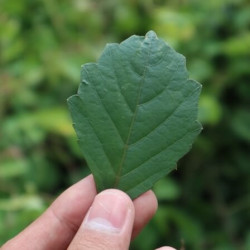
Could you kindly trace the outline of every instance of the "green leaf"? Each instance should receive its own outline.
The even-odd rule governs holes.
[[[157,38],[155,32],[149,31],[145,37],[137,36],[132,36],[120,44],[108,44],[97,63],[91,63],[83,65],[81,75],[81,82],[77,94],[70,97],[68,102],[79,143],[85,158],[94,176],[98,191],[110,188],[119,188],[134,198],[151,188],[155,182],[175,168],[177,160],[189,151],[192,143],[201,130],[201,126],[197,121],[197,105],[201,87],[199,83],[189,79],[185,64],[185,58],[170,47],[162,40]]]

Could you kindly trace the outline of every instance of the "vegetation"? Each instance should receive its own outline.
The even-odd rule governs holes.
[[[198,108],[198,101],[201,90],[201,86],[198,82],[188,79],[188,75],[185,65],[185,57],[176,52],[162,40],[158,38],[154,31],[150,31],[144,36],[133,35],[121,43],[109,44],[104,50],[97,63],[86,63],[81,70],[81,81],[77,93],[69,98],[68,102],[75,130],[78,136],[79,144],[88,166],[93,174],[98,192],[110,188],[117,188],[123,190],[133,199],[152,188],[155,183],[175,168],[178,160],[189,151],[194,140],[201,131],[201,124],[197,122]]]
[[[155,217],[133,244],[130,249],[149,249],[166,244],[178,248],[194,249],[237,250],[250,249],[249,211],[250,207],[249,193],[250,107],[249,95],[250,63],[250,8],[248,0],[213,0],[209,1],[187,0],[155,0],[115,1],[88,0],[82,1],[50,0],[1,0],[0,21],[0,219],[0,244],[11,238],[38,216],[53,200],[61,191],[87,174],[89,174],[77,144],[66,102],[67,97],[75,93],[80,81],[80,66],[86,62],[96,61],[107,42],[119,42],[133,34],[144,35],[147,31],[152,29],[178,51],[188,58],[187,64],[191,77],[204,84],[199,106],[199,116],[204,128],[194,145],[192,151],[178,163],[178,170],[157,183],[154,189],[159,199],[159,209]]]

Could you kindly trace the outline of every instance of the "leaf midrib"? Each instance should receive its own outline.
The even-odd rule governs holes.
[[[119,165],[117,175],[115,179],[114,187],[116,188],[118,186],[121,175],[122,169],[124,163],[126,158],[129,145],[129,141],[131,136],[134,123],[136,119],[139,107],[139,103],[141,98],[142,89],[145,81],[146,72],[148,68],[149,64],[149,57],[151,49],[151,40],[147,56],[148,59],[144,69],[144,71],[142,76],[142,80],[140,85],[138,94],[136,102],[136,107],[133,116],[132,116],[130,125],[127,139],[123,149],[123,152],[120,164]]]
[[[200,130],[199,128],[195,128],[194,130],[187,130],[181,137],[174,141],[159,152],[158,152],[155,154],[151,156],[145,161],[138,166],[139,167],[143,166],[146,163],[156,156],[163,153],[163,152],[167,150],[166,149],[170,148],[178,142],[184,139],[188,133],[193,133],[197,131],[201,131]],[[128,176],[130,174],[136,170],[137,169],[133,169],[129,171],[129,172],[122,176],[123,178]],[[129,191],[137,186],[138,184],[135,185],[129,188],[129,190],[126,190],[126,192]],[[145,177],[144,181],[148,179],[150,177]]]

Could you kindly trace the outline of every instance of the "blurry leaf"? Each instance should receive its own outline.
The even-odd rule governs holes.
[[[194,59],[190,64],[189,69],[191,73],[190,76],[191,77],[200,81],[202,81],[209,78],[212,74],[213,73],[213,69],[212,65],[204,60],[198,59]]]
[[[220,120],[221,116],[221,109],[220,105],[214,97],[210,95],[201,95],[199,103],[199,107],[198,116],[199,119],[202,123],[207,124],[213,125],[217,123]]]
[[[20,131],[25,132],[29,139],[30,139],[34,142],[39,142],[43,138],[43,134],[42,129],[48,132],[52,132],[57,134],[61,134],[65,136],[69,136],[74,135],[74,132],[71,125],[70,118],[66,109],[59,107],[53,107],[55,108],[38,110],[36,112],[26,113],[22,113],[21,115],[12,117],[7,120],[4,124],[4,133],[10,136],[15,134],[17,139],[17,135]]]
[[[245,249],[250,249],[250,231],[249,229],[246,233],[246,240],[245,245]]]
[[[177,43],[182,40],[188,40],[192,38],[194,34],[195,30],[194,28],[195,28],[192,22],[192,17],[189,16],[184,13],[180,13],[179,11],[170,10],[166,8],[160,8],[155,10],[155,22],[153,26],[157,33],[159,33],[164,39],[168,40],[171,45],[173,45]]]
[[[232,128],[237,135],[242,139],[246,141],[250,142],[250,112],[249,110],[239,109],[233,115],[231,124]]]
[[[159,234],[157,230],[155,230],[155,226],[152,224],[152,220],[133,241],[129,249],[132,250],[139,250],[137,249],[150,250],[155,249],[156,246],[159,245],[158,238],[159,238]]]
[[[20,71],[17,73],[23,77],[23,81],[25,85],[31,86],[33,87],[38,85],[40,81],[44,78],[44,74],[43,67],[41,67],[40,63],[36,62],[38,61],[34,59],[36,58],[27,58],[24,62],[22,61],[19,66],[15,71]],[[24,75],[23,72],[26,72]]]
[[[202,128],[197,121],[197,104],[201,85],[194,81],[188,79],[188,74],[185,67],[185,58],[173,50],[162,40],[158,39],[154,31],[149,31],[145,37],[133,36],[119,44],[109,44],[104,51],[98,63],[90,63],[83,66],[82,71],[82,81],[77,94],[69,98],[69,106],[81,149],[94,176],[98,191],[108,188],[117,188],[127,192],[133,199],[150,188],[155,182],[175,168],[176,163],[190,148],[193,141]]]
[[[174,224],[177,229],[179,234],[179,238],[183,240],[184,244],[189,244],[187,243],[193,242],[193,248],[196,249],[202,249],[201,246],[202,239],[203,233],[200,226],[199,222],[194,219],[190,214],[188,214],[180,209],[174,207],[166,206],[160,206],[153,220],[156,222],[159,229],[162,234],[163,235],[167,235],[171,234],[172,230],[172,225]]]
[[[234,58],[231,63],[229,68],[229,72],[231,73],[232,80],[233,79],[235,80],[231,83],[237,85],[238,78],[240,78],[245,75],[248,75],[249,73],[249,57],[245,56],[247,57],[240,57]],[[244,84],[241,83],[241,86],[237,86],[236,91],[242,92],[240,94],[240,96],[247,96],[246,100],[247,98],[248,100],[248,95],[249,91],[245,91]],[[246,81],[246,88],[250,89],[249,87],[248,80],[247,78]]]
[[[235,18],[235,23],[238,30],[242,30],[244,28],[247,30],[249,28],[250,16],[250,6],[248,3],[248,5],[241,9],[241,11],[237,12]]]
[[[31,183],[33,183],[38,190],[47,192],[51,192],[56,189],[61,181],[63,175],[56,166],[51,163],[46,159],[45,159],[43,155],[33,153],[33,158],[32,156],[30,168],[31,170],[28,174],[27,179],[29,179]]]
[[[70,118],[66,109],[60,107],[51,109],[45,109],[35,113],[34,118],[36,121],[40,126],[48,131],[68,136],[70,136],[74,134],[74,132],[71,125]]]
[[[225,53],[231,56],[235,56],[250,55],[250,32],[248,33],[246,33],[237,37],[234,37],[227,40],[224,44],[223,49],[224,49]]]
[[[23,209],[39,209],[44,208],[44,203],[42,199],[38,196],[30,195],[23,195],[21,196],[13,197],[10,199],[0,199],[0,210],[13,211]]]
[[[14,160],[9,160],[1,161],[0,172],[0,179],[3,178],[7,179],[10,178],[16,177],[22,175],[26,173],[28,169],[28,165],[27,164],[24,160],[18,159]]]
[[[136,31],[140,22],[139,18],[136,12],[134,7],[124,6],[122,5],[118,7],[115,13],[115,17],[116,21],[115,24],[116,32],[121,32],[128,33],[134,31]]]
[[[180,194],[180,190],[179,187],[172,179],[168,178],[164,178],[160,180],[155,184],[154,189],[153,189],[156,195],[159,200],[172,200],[178,198]]]
[[[4,19],[4,17],[0,16],[0,35],[1,61],[2,59],[4,63],[5,62],[12,60],[20,55],[21,51],[22,53],[24,48],[24,43],[22,39],[21,38],[17,39],[17,36],[20,30],[20,25],[18,21],[11,19]]]
[[[78,84],[79,80],[79,75],[78,64],[79,66],[78,62],[76,62],[68,59],[66,60],[61,60],[61,72],[65,77],[69,79],[74,83],[74,82]]]
[[[218,245],[213,249],[216,250],[239,250],[230,244],[232,243],[225,242],[223,243],[221,243],[219,247]],[[222,240],[221,240],[222,242],[224,241]]]

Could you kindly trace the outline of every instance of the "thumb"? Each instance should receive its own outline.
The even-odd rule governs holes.
[[[87,249],[90,250],[94,250],[103,249],[101,250],[111,249],[124,250],[129,248],[132,230],[134,222],[134,206],[132,201],[124,192],[117,190],[113,189],[109,189],[102,192],[96,196],[94,201],[87,214],[83,222],[70,245],[68,249],[71,250],[83,250]]]

